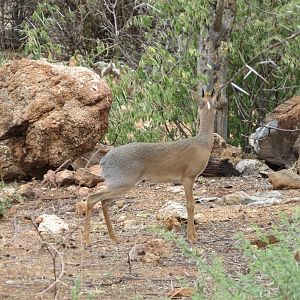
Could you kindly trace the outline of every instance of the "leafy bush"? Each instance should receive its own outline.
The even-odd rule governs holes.
[[[199,275],[196,284],[197,289],[192,299],[212,299],[216,300],[227,299],[300,299],[300,210],[291,217],[284,216],[280,223],[267,233],[264,233],[257,229],[256,232],[258,239],[261,240],[264,247],[258,247],[249,241],[246,237],[241,235],[239,239],[240,243],[240,247],[247,259],[248,265],[248,270],[245,275],[240,273],[233,275],[227,274],[223,264],[222,259],[213,254],[211,257],[211,263],[208,263],[203,257],[201,252],[195,248],[191,248],[184,240],[175,238],[172,233],[164,232],[163,236],[170,240],[175,240],[185,254],[195,261],[198,267]],[[269,237],[273,236],[273,242],[271,243]],[[299,257],[294,255],[298,253]]]
[[[3,218],[5,215],[7,211],[12,205],[12,201],[11,197],[10,197],[4,193],[3,192],[4,187],[5,189],[5,185],[1,180],[0,183],[0,218]]]
[[[6,59],[5,55],[1,52],[0,53],[0,67],[1,67],[6,63]]]
[[[24,200],[22,196],[18,193],[16,188],[14,184],[9,184],[11,185],[6,184],[2,181],[0,181],[0,218],[3,218],[6,214],[8,209],[11,208],[14,203],[19,203],[23,201]]]
[[[206,1],[159,1],[155,0],[143,1],[118,1],[115,6],[108,1],[90,0],[79,4],[53,0],[38,3],[35,11],[29,19],[23,23],[24,51],[36,58],[43,56],[51,58],[68,59],[79,54],[82,58],[81,64],[90,67],[99,60],[113,62],[117,65],[127,65],[122,70],[121,81],[112,84],[114,101],[110,116],[110,125],[106,141],[113,144],[122,144],[134,141],[153,141],[175,139],[196,134],[197,107],[189,97],[189,89],[195,89],[199,81],[206,81],[205,76],[197,76],[198,43],[199,33],[208,22],[212,12],[208,11],[210,4]],[[230,63],[228,69],[229,78],[234,77],[234,82],[249,94],[243,94],[233,89],[228,89],[229,106],[228,129],[231,143],[248,148],[248,137],[261,122],[267,113],[280,103],[298,92],[300,83],[298,54],[300,50],[298,41],[300,9],[297,0],[269,1],[237,1],[236,24],[232,31],[231,41],[221,46],[228,52]],[[245,62],[256,71],[247,75],[249,69],[245,68]]]
[[[151,7],[142,15],[135,16],[128,23],[139,28],[143,28],[145,32],[145,39],[141,41],[141,57],[135,71],[123,72],[122,77],[122,82],[112,87],[115,101],[110,116],[111,125],[107,137],[110,143],[121,144],[137,140],[144,141],[153,141],[183,137],[196,133],[197,108],[189,96],[189,89],[196,89],[197,82],[207,80],[204,76],[197,77],[196,72],[198,35],[208,18],[207,3],[200,1],[151,1]],[[280,103],[289,98],[299,91],[300,82],[298,54],[300,50],[296,37],[288,39],[296,34],[299,26],[299,5],[295,1],[266,1],[262,6],[260,2],[249,2],[237,1],[236,25],[233,30],[231,41],[223,48],[229,50],[229,77],[234,75],[234,82],[245,90],[249,95],[242,94],[233,89],[229,89],[229,113],[228,118],[230,143],[243,146],[244,150],[248,149],[248,137],[262,121],[267,113]],[[245,68],[236,76],[237,71],[244,67],[245,63],[249,63],[251,68],[255,69],[261,77],[253,73],[244,78],[250,69]]]
[[[121,81],[112,86],[115,101],[110,116],[110,125],[107,137],[110,142],[121,144],[133,141],[157,141],[167,139],[172,140],[196,134],[197,106],[190,97],[190,90],[196,88],[199,81],[206,81],[206,75],[197,76],[196,70],[197,60],[197,39],[201,24],[206,20],[207,12],[200,1],[188,2],[177,0],[172,2],[166,1],[154,1],[145,15],[140,15],[131,19],[129,25],[144,28],[146,34],[141,46],[143,50],[137,66],[134,70],[128,69],[123,71]]]
[[[80,278],[77,277],[74,281],[74,284],[71,289],[71,299],[74,300],[79,300],[81,297],[82,292],[82,288]]]
[[[239,69],[246,63],[260,75],[258,77],[255,73],[247,74],[250,70],[246,68],[235,77],[235,83],[246,91],[249,95],[238,92],[234,89],[229,90],[229,118],[228,123],[230,135],[230,140],[233,144],[248,147],[248,137],[262,122],[267,113],[271,111],[279,104],[290,98],[294,95],[300,93],[300,77],[299,75],[300,63],[298,58],[300,50],[299,36],[300,12],[300,8],[297,0],[271,1],[237,1],[237,10],[235,26],[231,34],[230,53],[230,60],[229,77],[234,76]]]
[[[57,43],[55,41],[53,37],[53,29],[57,22],[53,16],[58,15],[60,12],[58,6],[52,4],[52,5],[46,2],[41,2],[43,3],[38,3],[36,9],[33,13],[29,22],[24,20],[22,28],[20,31],[25,41],[23,45],[23,50],[25,55],[31,55],[33,59],[39,59],[45,57],[51,59],[58,56],[61,52],[61,46]]]
[[[5,215],[7,211],[12,205],[11,199],[8,197],[3,197],[3,195],[0,199],[0,218],[3,218]]]

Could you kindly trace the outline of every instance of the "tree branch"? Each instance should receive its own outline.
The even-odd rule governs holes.
[[[224,84],[223,84],[221,88],[223,88],[228,85],[232,83],[236,76],[240,74],[244,69],[245,68],[254,61],[261,55],[266,52],[275,48],[283,44],[288,41],[293,39],[300,35],[300,31],[294,33],[285,39],[270,46],[264,49],[253,57],[252,59],[245,64],[233,75],[229,81]]]

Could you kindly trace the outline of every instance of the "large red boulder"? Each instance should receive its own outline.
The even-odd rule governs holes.
[[[83,67],[70,67],[49,63],[45,61],[34,61],[25,59],[8,62],[0,70],[0,174],[3,180],[11,180],[30,177],[40,178],[48,169],[56,168],[68,159],[72,160],[93,149],[101,136],[105,133],[108,123],[108,114],[112,100],[111,92],[105,80],[100,78],[95,72]]]

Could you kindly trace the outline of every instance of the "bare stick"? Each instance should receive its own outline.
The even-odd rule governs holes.
[[[31,216],[31,221],[35,229],[42,241],[45,246],[47,251],[50,255],[52,259],[53,269],[54,281],[51,285],[41,292],[38,294],[42,294],[46,292],[53,287],[54,287],[54,299],[56,299],[58,291],[57,288],[57,283],[60,283],[66,286],[67,285],[60,281],[64,273],[64,262],[62,254],[58,251],[61,246],[61,244],[58,248],[56,248],[51,244],[45,241],[44,238],[38,229],[37,225],[34,221],[32,217]],[[59,276],[57,277],[56,265],[56,261],[57,255],[60,257],[61,263],[61,271]]]

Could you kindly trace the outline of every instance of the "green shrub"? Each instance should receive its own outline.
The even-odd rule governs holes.
[[[5,187],[5,185],[1,180],[0,182],[0,218],[3,218],[5,215],[7,211],[12,205],[12,200],[6,193],[2,192]]]
[[[12,206],[12,202],[10,198],[8,197],[1,196],[0,199],[0,218],[3,218],[5,215],[8,209]]]
[[[300,264],[296,259],[295,255],[300,249],[300,214],[298,210],[290,219],[286,216],[282,218],[280,223],[267,233],[256,229],[257,238],[264,242],[265,247],[258,247],[254,245],[244,236],[240,234],[239,241],[239,245],[240,249],[247,258],[248,270],[245,275],[241,273],[235,274],[227,274],[221,258],[213,254],[210,258],[212,262],[208,263],[199,250],[195,248],[191,248],[184,240],[175,238],[172,233],[164,232],[163,236],[168,239],[176,242],[185,254],[195,261],[198,267],[199,273],[196,284],[196,291],[192,299],[215,299],[213,300],[223,299],[300,299]],[[274,237],[275,242],[270,244],[269,240],[270,236]]]
[[[7,60],[4,53],[0,52],[0,67],[1,67],[5,64]]]
[[[82,290],[81,282],[79,278],[78,277],[74,280],[74,284],[72,288],[71,289],[71,299],[74,300],[79,300],[81,298]]]
[[[15,184],[6,184],[2,181],[0,181],[0,218],[3,218],[6,214],[8,209],[11,208],[14,203],[19,203],[23,201],[24,200],[22,196],[18,193]]]
[[[33,59],[39,59],[46,56],[50,60],[57,57],[61,54],[61,46],[55,42],[52,31],[57,22],[54,16],[60,14],[58,6],[46,2],[38,3],[36,9],[33,13],[29,21],[27,20],[23,22],[22,27],[20,31],[24,37],[23,50],[25,55],[31,55]]]

